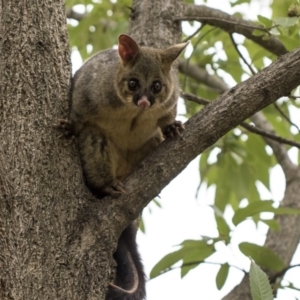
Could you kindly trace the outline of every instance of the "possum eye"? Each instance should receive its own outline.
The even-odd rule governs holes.
[[[129,79],[128,82],[128,88],[132,91],[134,91],[138,88],[139,84],[138,80],[136,79]]]
[[[160,81],[154,81],[151,87],[152,91],[155,93],[159,93],[161,91],[162,87],[162,85]]]

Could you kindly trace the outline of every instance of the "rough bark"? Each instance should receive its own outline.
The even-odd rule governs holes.
[[[133,0],[132,11],[130,18],[130,34],[142,45],[159,48],[166,47],[180,42],[181,34],[181,22],[175,20],[177,14],[181,7],[181,0],[160,1],[143,1]]]
[[[67,108],[67,98],[70,73],[70,66],[63,1],[33,1],[3,0],[0,4],[1,13],[0,36],[0,71],[1,75],[0,88],[0,139],[1,143],[0,154],[1,167],[0,172],[0,195],[1,199],[0,214],[0,251],[1,255],[0,264],[1,283],[0,299],[46,299],[44,295],[55,300],[65,287],[63,271],[66,267],[67,258],[65,249],[66,235],[64,234],[67,217],[74,209],[66,210],[64,195],[70,195],[69,186],[56,179],[65,177],[65,169],[70,166],[62,161],[62,151],[51,127],[55,116],[61,115]],[[71,182],[79,178],[75,175]]]
[[[75,147],[65,147],[52,126],[56,119],[67,115],[68,105],[68,94],[70,78],[70,60],[64,1],[26,0],[1,0],[0,5],[1,18],[0,29],[0,144],[0,267],[0,299],[100,299],[104,297],[110,262],[107,258],[102,265],[98,262],[94,265],[87,257],[101,254],[101,246],[96,249],[91,246],[94,237],[89,236],[89,226],[83,226],[84,218],[78,216],[83,215],[84,205],[88,198],[83,185]],[[99,272],[104,279],[102,283],[98,283]]]

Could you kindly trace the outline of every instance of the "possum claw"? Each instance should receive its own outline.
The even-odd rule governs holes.
[[[122,182],[118,180],[114,180],[113,182],[108,185],[107,185],[103,188],[103,192],[114,197],[117,197],[121,195],[122,194],[126,193],[125,189],[124,191],[124,186]]]
[[[71,142],[73,142],[75,138],[73,125],[72,125],[71,121],[64,119],[59,119],[57,124],[54,124],[53,127],[58,130],[62,132],[59,136],[60,139],[65,137],[71,139]]]
[[[183,125],[181,121],[174,121],[174,123],[168,126],[164,133],[164,137],[167,138],[171,137],[172,138],[181,134],[181,132],[185,130],[184,123]]]

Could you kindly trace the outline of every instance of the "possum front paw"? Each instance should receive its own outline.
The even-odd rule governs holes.
[[[64,137],[72,140],[73,141],[75,139],[74,130],[73,124],[69,120],[65,119],[59,119],[57,124],[54,124],[53,127],[58,130],[61,131],[59,138],[63,138]]]
[[[108,184],[102,188],[103,193],[113,196],[113,197],[117,197],[124,193],[126,193],[124,189],[124,186],[122,182],[118,180],[114,180],[114,181],[109,184]]]
[[[181,132],[185,130],[184,124],[180,121],[174,121],[174,123],[168,126],[165,131],[164,133],[164,137],[167,138],[172,138],[181,134]]]

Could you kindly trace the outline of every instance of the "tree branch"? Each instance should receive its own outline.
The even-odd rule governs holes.
[[[228,90],[228,86],[218,77],[210,74],[204,69],[202,69],[195,65],[191,64],[186,60],[180,59],[179,62],[179,71],[204,84],[220,93],[224,92]]]
[[[252,74],[252,75],[256,74],[255,70],[252,68],[251,63],[250,65],[239,50],[238,46],[235,41],[233,35],[234,34],[230,34],[230,38],[234,47],[236,51],[239,55],[240,57],[243,61],[248,67]]]
[[[177,19],[184,20],[192,20],[197,21],[208,24],[212,26],[218,27],[230,33],[238,33],[243,35],[247,38],[253,41],[267,50],[274,54],[278,56],[282,55],[288,52],[284,45],[276,38],[272,36],[268,39],[264,39],[264,36],[256,36],[252,34],[253,30],[259,28],[264,31],[267,30],[262,26],[260,26],[252,22],[237,18],[219,10],[215,9],[202,5],[186,4],[182,4],[181,14]]]
[[[85,18],[88,14],[86,13],[80,13],[76,12],[71,8],[67,9],[66,10],[66,14],[67,18],[72,19],[79,21],[80,21]]]
[[[270,278],[270,282],[273,283],[275,283],[278,277],[279,278],[283,278],[287,271],[289,271],[291,269],[298,267],[300,267],[300,264],[295,264],[297,265],[292,265],[288,266],[279,272],[278,272],[275,274],[274,274],[273,278]]]
[[[275,134],[275,132],[269,132],[256,126],[251,125],[245,122],[242,122],[241,125],[243,127],[249,131],[253,133],[258,134],[266,138],[271,139],[274,141],[278,142],[277,143],[289,145],[294,146],[300,149],[300,144],[288,139],[283,138]],[[255,124],[257,125],[257,121]]]
[[[251,132],[273,140],[279,143],[285,144],[289,145],[294,146],[300,149],[300,144],[295,142],[288,139],[283,138],[279,136],[274,133],[268,132],[257,127],[249,124],[245,122],[243,122],[239,125]],[[205,99],[199,97],[195,95],[183,92],[179,93],[183,98],[197,103],[201,105],[206,105],[210,103],[212,103],[211,102]]]
[[[282,168],[285,174],[287,182],[292,177],[294,177],[294,172],[297,168],[291,161],[287,153],[287,150],[285,146],[265,136],[264,138],[267,144],[271,147],[276,158],[278,162]],[[260,112],[252,116],[251,119],[257,126],[258,127],[268,132],[274,133],[274,130],[271,125],[266,119],[264,115]]]
[[[296,128],[299,133],[300,133],[300,128],[293,122],[291,120],[282,110],[275,102],[274,105],[275,108],[279,113],[288,123]]]
[[[212,102],[186,122],[186,130],[181,137],[172,140],[168,140],[158,146],[157,150],[150,154],[142,163],[125,181],[127,193],[118,199],[109,199],[108,205],[113,206],[110,210],[116,213],[112,218],[113,219],[119,214],[127,214],[131,220],[135,219],[146,205],[176,176],[186,167],[188,163],[203,151],[213,144],[221,137],[244,120],[273,102],[280,97],[287,95],[300,84],[300,48],[292,52],[281,57],[275,62],[263,70],[259,73],[226,92]],[[147,173],[147,182],[141,182],[141,178],[144,178]],[[128,224],[123,223],[123,229]],[[289,77],[289,81],[284,80]]]

